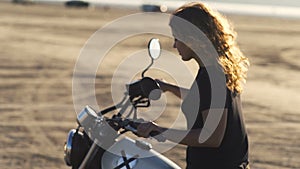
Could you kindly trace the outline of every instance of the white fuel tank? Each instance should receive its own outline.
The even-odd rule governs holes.
[[[114,168],[121,169],[182,169],[178,165],[156,151],[152,149],[151,143],[144,142],[133,140],[127,137],[126,137],[118,141],[105,152],[102,158],[102,168],[107,169],[116,169]]]

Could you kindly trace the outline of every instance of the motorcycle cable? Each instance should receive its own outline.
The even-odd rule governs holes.
[[[112,111],[122,107],[124,102],[126,99],[128,95],[127,91],[126,93],[125,91],[123,99],[117,104],[107,108],[97,113],[99,115],[104,115]]]

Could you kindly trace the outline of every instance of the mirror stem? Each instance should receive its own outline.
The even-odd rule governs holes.
[[[152,66],[154,61],[153,60],[152,58],[151,61],[151,62],[145,70],[143,70],[142,74],[142,78],[144,78],[144,75],[147,70]]]

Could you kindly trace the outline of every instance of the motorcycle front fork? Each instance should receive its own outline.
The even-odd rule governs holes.
[[[79,168],[79,169],[83,169],[87,168],[87,167],[91,162],[94,158],[98,151],[99,147],[98,144],[97,146],[98,141],[99,140],[95,139],[92,145],[84,159],[81,164]]]

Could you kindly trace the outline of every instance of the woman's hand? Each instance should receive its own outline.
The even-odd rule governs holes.
[[[152,131],[161,132],[160,129],[160,128],[156,123],[152,122],[144,122],[138,125],[136,134],[141,137],[147,138],[151,135],[150,134]]]

